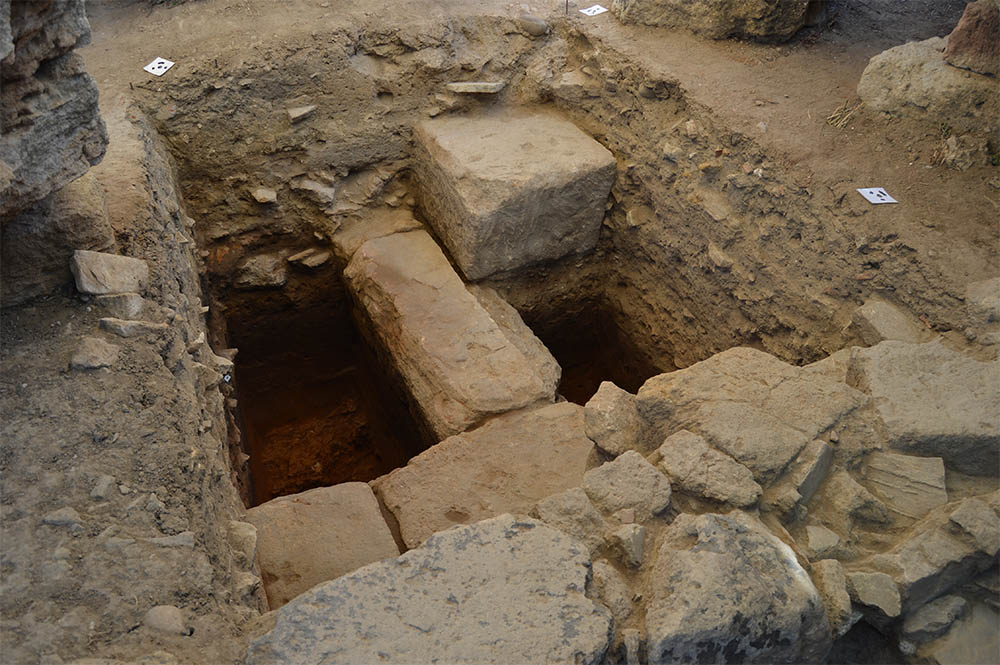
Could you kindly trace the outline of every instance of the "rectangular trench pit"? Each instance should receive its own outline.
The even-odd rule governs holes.
[[[227,318],[229,342],[238,348],[234,374],[240,424],[246,453],[250,456],[251,505],[258,505],[276,497],[350,481],[366,482],[406,464],[410,458],[427,448],[403,401],[354,326],[348,302],[341,292],[326,302],[270,310],[262,300],[260,309],[244,307]]]

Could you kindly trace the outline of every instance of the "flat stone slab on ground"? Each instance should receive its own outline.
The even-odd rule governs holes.
[[[705,439],[684,429],[667,438],[651,459],[656,461],[657,466],[669,476],[673,488],[705,499],[727,503],[740,507],[750,506],[757,502],[762,492],[761,487],[756,483],[750,470],[726,454],[709,447]]]
[[[924,516],[932,509],[947,502],[948,498],[945,483],[945,470],[943,460],[938,457],[921,457],[877,452],[870,455],[865,472],[865,479],[869,489],[894,511],[911,518],[918,519]]]
[[[399,550],[381,513],[376,499],[367,483],[350,482],[277,498],[250,509],[246,519],[257,528],[257,557],[270,607],[276,609],[316,585],[341,576],[375,561],[398,556]]]
[[[471,280],[588,250],[596,245],[605,205],[616,171],[616,160],[608,150],[567,120],[555,115],[519,112],[508,112],[476,117],[449,116],[433,119],[418,126],[415,133],[417,148],[416,169],[428,220],[466,277]]]
[[[447,439],[410,460],[407,465],[371,482],[372,487],[398,521],[403,540],[409,548],[418,546],[434,533],[458,524],[474,522],[505,512],[528,513],[537,502],[547,497],[582,485],[588,461],[594,451],[594,444],[584,435],[583,408],[567,402],[502,415],[471,431]]]
[[[477,524],[453,528],[428,540],[426,544],[395,559],[375,564],[309,591],[280,610],[274,629],[250,645],[247,665],[324,665],[367,663],[543,663],[574,665],[597,665],[609,647],[611,613],[585,596],[590,565],[586,549],[568,536],[537,521],[504,515]]]
[[[440,439],[462,432],[491,415],[554,399],[558,377],[540,358],[527,356],[505,328],[498,324],[463,283],[433,239],[425,231],[411,231],[369,240],[355,253],[344,274],[350,291],[370,322],[373,333],[401,375],[420,412],[434,435]]]

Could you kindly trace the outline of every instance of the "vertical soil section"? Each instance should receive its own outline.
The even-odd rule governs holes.
[[[231,343],[239,348],[235,372],[245,445],[250,458],[254,506],[279,496],[349,481],[368,481],[406,464],[409,458],[425,449],[405,405],[400,401],[354,327],[346,300],[276,312],[257,317],[231,316],[227,324]]]
[[[611,312],[596,302],[586,302],[573,309],[570,313],[552,319],[526,321],[536,335],[546,346],[562,367],[562,375],[558,392],[569,401],[583,405],[595,394],[601,382],[611,381],[624,390],[635,393],[649,377],[672,370],[676,367],[659,367],[650,362],[620,331]]]

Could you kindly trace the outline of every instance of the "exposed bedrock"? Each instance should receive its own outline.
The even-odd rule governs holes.
[[[86,72],[81,58],[72,50],[89,42],[90,28],[86,17],[84,0],[13,0],[10,4],[9,23],[6,11],[0,11],[0,159],[0,221],[6,222],[18,212],[82,175],[103,157],[108,139],[105,126],[99,114],[97,85]]]

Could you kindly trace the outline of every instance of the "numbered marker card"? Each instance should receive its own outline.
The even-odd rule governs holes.
[[[595,16],[604,13],[608,11],[608,9],[600,5],[595,5],[585,9],[581,9],[580,12],[588,16]]]
[[[158,76],[161,76],[172,67],[175,63],[166,59],[158,57],[144,67],[143,69],[151,74]]]
[[[858,188],[857,191],[867,200],[871,203],[874,204],[897,203],[897,200],[888,194],[884,188],[878,187],[874,188]]]

